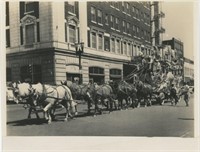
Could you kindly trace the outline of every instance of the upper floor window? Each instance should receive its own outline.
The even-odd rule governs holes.
[[[25,27],[25,31],[26,35],[25,33],[26,39],[26,44],[33,44],[35,41],[35,35],[34,28],[34,24],[29,24],[31,25],[26,25]]]
[[[6,29],[6,47],[10,47],[10,29]]]
[[[96,49],[97,44],[96,33],[94,32],[90,33],[92,34],[92,38],[91,36],[92,42],[92,48],[95,48]]]
[[[68,1],[68,11],[74,14],[75,14],[75,2],[73,1]]]
[[[9,2],[6,2],[6,26],[9,26]]]
[[[119,8],[119,2],[115,2],[115,6],[118,10]]]
[[[94,7],[91,7],[91,21],[97,22],[96,21],[96,11]]]
[[[28,14],[37,17],[35,18],[39,18],[39,2],[33,1],[27,1],[25,2],[20,2],[20,19],[21,19],[26,15]]]
[[[122,1],[122,11],[126,12],[125,11],[125,2]]]
[[[98,49],[101,50],[103,49],[103,34],[98,34]]]
[[[130,23],[127,23],[127,32],[129,35],[130,29]]]
[[[32,1],[28,2],[25,2],[25,11],[26,13],[33,12],[34,12],[34,2],[30,2]]]
[[[120,53],[120,40],[118,38],[116,41],[116,49],[117,53]]]
[[[125,56],[127,53],[127,45],[125,41],[123,44],[123,49]]]
[[[69,42],[71,43],[75,43],[76,41],[76,27],[72,25],[69,25]]]
[[[130,14],[130,5],[127,1],[126,5],[127,13]]]
[[[115,52],[115,39],[113,38],[111,38],[111,51],[114,52]]]
[[[102,24],[102,11],[100,10],[98,10],[98,23]]]
[[[136,27],[137,26],[133,25],[133,33],[135,36],[136,32]]]
[[[39,22],[36,21],[36,17],[30,15],[26,15],[23,19],[22,17],[21,23],[21,27],[20,31],[21,37],[21,45],[25,44],[26,45],[33,45],[35,43],[40,41],[40,35],[39,31],[40,25],[39,27]]]
[[[110,24],[111,28],[114,28],[114,16],[111,15],[110,18]]]
[[[65,24],[65,41],[73,44],[78,41],[79,37],[78,38],[79,26],[79,21],[76,16],[70,16],[66,19]]]
[[[117,18],[115,19],[116,23],[115,21],[116,25],[116,29],[119,30],[119,18]]]
[[[126,32],[126,25],[124,20],[122,24],[123,28],[123,32],[127,33]]]
[[[105,24],[108,25],[108,14],[105,14]]]

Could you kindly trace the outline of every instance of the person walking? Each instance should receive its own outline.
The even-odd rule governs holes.
[[[184,98],[184,100],[186,104],[186,106],[189,106],[189,87],[187,83],[185,81],[184,84],[182,88],[181,87],[182,93],[181,91],[180,97],[183,96]]]

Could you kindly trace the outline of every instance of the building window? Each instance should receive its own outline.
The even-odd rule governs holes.
[[[116,49],[117,53],[120,53],[120,40],[118,38],[116,41]]]
[[[10,29],[6,29],[6,48],[9,47],[10,47]]]
[[[91,7],[91,21],[97,22],[96,21],[96,11],[94,7]]]
[[[136,27],[137,26],[133,25],[133,33],[135,37],[136,35]]]
[[[114,52],[115,52],[115,39],[113,38],[111,38],[111,51]]]
[[[119,8],[119,2],[115,2],[115,6],[118,10]]]
[[[25,34],[26,38],[26,44],[33,44],[35,41],[35,35],[34,28],[34,24],[29,24],[31,25],[27,25],[25,26],[25,30],[26,36]]]
[[[68,12],[70,12],[74,14],[75,14],[75,2],[73,1],[68,1]]]
[[[29,14],[36,17],[37,18],[39,18],[39,2],[32,1],[28,1],[26,2],[20,2],[20,19],[21,19],[27,14]]]
[[[29,66],[25,66],[21,67],[20,71],[21,77],[21,81],[24,82],[29,81],[33,83],[43,82],[42,81],[42,76],[41,65],[27,65]]]
[[[104,36],[104,50],[106,51],[110,51],[110,38],[106,36]]]
[[[124,3],[126,2],[122,2],[122,11],[125,12],[125,4]]]
[[[69,25],[69,42],[71,43],[75,43],[76,41],[76,27],[72,25]]]
[[[9,2],[6,2],[6,26],[9,26]]]
[[[100,10],[98,10],[98,23],[102,24],[102,11]]]
[[[123,24],[123,32],[127,33],[126,32],[126,25],[124,20],[122,26]]]
[[[12,73],[11,68],[6,68],[6,80],[7,82],[12,81]]]
[[[110,18],[110,22],[111,24],[110,23],[111,28],[114,28],[114,16],[111,15]]]
[[[131,49],[131,45],[132,44],[128,43],[128,48],[127,52],[129,53],[126,54],[131,55],[132,50]]]
[[[116,29],[119,30],[119,18],[117,18],[115,19],[116,23]]]
[[[102,50],[103,48],[103,35],[102,34],[98,34],[98,49]]]
[[[110,69],[110,80],[117,81],[121,80],[122,76],[121,73],[122,75],[122,73],[120,69]]]
[[[127,32],[129,35],[130,31],[130,23],[127,23]]]
[[[137,33],[138,38],[139,36],[140,31],[139,27],[136,27]]]
[[[125,41],[123,44],[123,49],[125,56],[127,53],[127,46]]]
[[[34,2],[25,2],[25,11],[26,13],[33,12],[34,12],[34,4],[33,6]]]
[[[92,34],[92,38],[91,36],[92,42],[92,48],[96,48],[94,49],[98,48],[95,46],[97,45],[96,34],[95,32],[90,33]]]
[[[130,14],[130,5],[127,1],[126,4],[127,13]]]
[[[105,17],[105,24],[108,25],[108,14],[106,14]]]

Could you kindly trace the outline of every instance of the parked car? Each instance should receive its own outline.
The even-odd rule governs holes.
[[[6,92],[6,101],[12,103],[17,103],[17,101],[13,93],[13,91],[11,87],[7,87]]]

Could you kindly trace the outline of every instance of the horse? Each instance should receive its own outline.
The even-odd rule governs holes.
[[[134,85],[132,84],[130,84],[125,81],[120,81],[117,86],[116,85],[115,83],[115,86],[113,86],[114,89],[115,87],[117,88],[115,92],[116,92],[117,96],[117,100],[118,99],[120,104],[118,105],[121,106],[117,108],[122,109],[123,109],[123,100],[125,100],[126,102],[125,108],[129,108],[128,107],[130,103],[127,101],[131,100],[132,100],[132,101],[131,105],[133,109],[135,106],[135,101],[137,97],[136,94],[137,91]]]
[[[33,85],[28,84],[30,83],[20,83],[22,84],[17,84],[16,88],[15,86],[15,91],[17,95],[17,99],[20,100],[21,100],[22,97],[26,99],[34,108],[39,105],[41,105],[45,114],[45,118],[47,119],[49,124],[52,122],[51,110],[53,110],[58,104],[62,104],[66,109],[65,121],[69,120],[68,119],[68,115],[72,117],[70,112],[70,108],[71,108],[73,112],[74,105],[73,100],[71,93],[71,92],[67,86],[59,86],[43,85],[40,83]],[[30,107],[29,112],[29,116],[30,114],[32,109]]]
[[[143,83],[143,82],[139,80],[135,82],[137,91],[137,99],[138,97],[137,107],[140,107],[141,101],[143,99],[144,99],[145,107],[148,106],[149,103],[150,107],[152,103],[151,102],[153,91],[153,90],[152,86],[146,83]]]
[[[68,86],[72,93],[73,99],[78,100],[83,100],[87,102],[88,108],[88,112],[86,113],[90,114],[91,112],[92,103],[94,103],[93,96],[92,96],[94,93],[93,94],[94,90],[95,89],[92,89],[90,84],[80,84],[74,83],[70,81],[68,81],[62,82],[61,80],[61,84]],[[76,109],[77,112],[77,107],[75,107]]]
[[[94,94],[95,110],[95,114],[94,112],[95,116],[97,114],[97,110],[101,115],[102,113],[102,108],[99,107],[99,103],[100,104],[103,106],[107,107],[107,110],[109,110],[109,113],[112,112],[113,108],[113,104],[114,102],[116,108],[116,102],[114,98],[115,95],[114,94],[112,88],[109,84],[98,85],[95,83],[94,82],[93,86],[95,90]]]
[[[31,85],[29,83],[25,83],[15,82],[11,84],[12,89],[15,100],[15,102],[19,103],[23,103],[27,105],[27,107],[29,107],[28,119],[32,118],[31,117],[32,110],[35,114],[38,120],[40,118],[36,109],[36,107],[32,101],[33,101],[33,95],[32,97],[33,93],[31,91]]]

